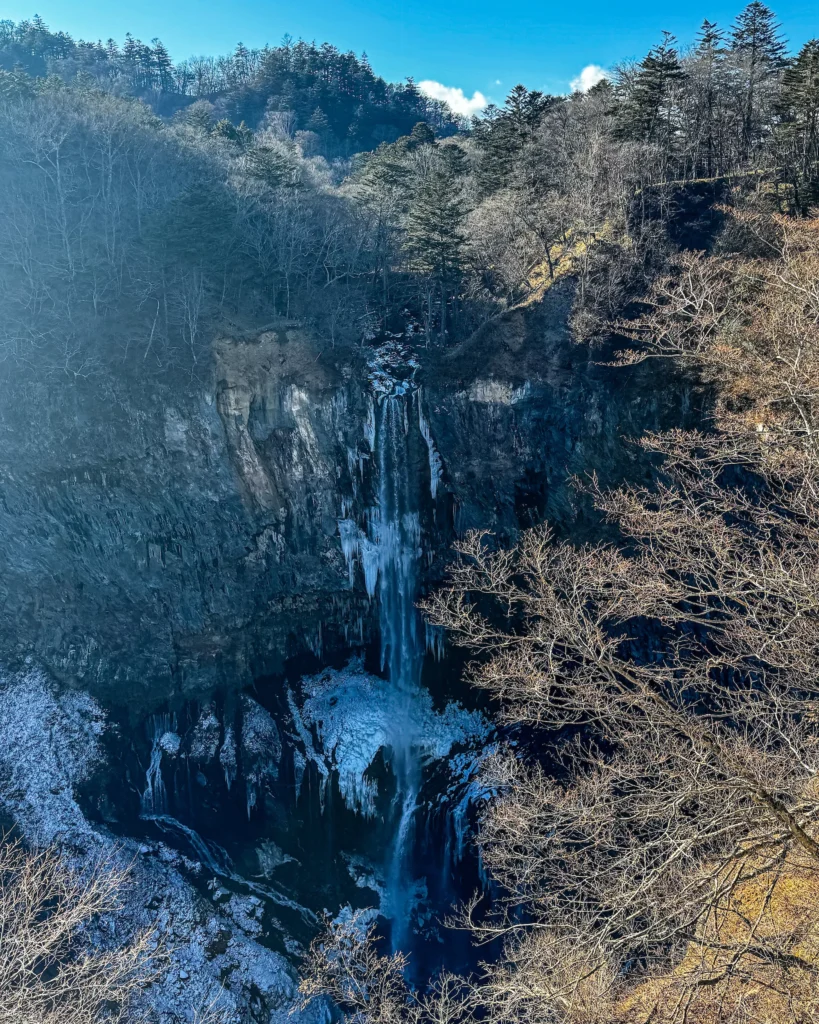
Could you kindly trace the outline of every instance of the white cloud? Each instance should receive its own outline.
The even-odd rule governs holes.
[[[461,88],[448,87],[440,83],[430,80],[425,80],[417,84],[421,93],[429,98],[439,100],[447,103],[454,113],[467,117],[478,113],[487,106],[487,99],[481,92],[475,91],[469,99]]]
[[[577,91],[585,93],[608,77],[607,72],[601,67],[595,64],[589,64],[583,68],[579,75],[570,82],[571,91]]]

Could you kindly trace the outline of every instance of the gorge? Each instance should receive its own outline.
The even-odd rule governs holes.
[[[431,80],[383,80],[364,54],[294,38],[175,60],[160,39],[82,40],[35,17],[0,27],[0,1024],[801,1024],[819,1019],[819,446],[819,39],[789,48],[773,11],[753,0],[724,28],[706,20],[683,44],[664,31],[643,59],[590,66],[552,92],[513,84],[502,102]]]
[[[476,805],[484,796],[475,774],[493,743],[493,728],[459,678],[462,657],[422,620],[415,603],[446,569],[453,541],[468,528],[489,529],[505,540],[545,515],[569,537],[593,537],[602,529],[568,481],[572,473],[597,471],[607,483],[652,472],[627,438],[693,416],[689,384],[642,367],[618,370],[571,340],[567,324],[573,285],[556,286],[538,306],[511,312],[450,352],[428,347],[414,336],[377,338],[355,350],[318,350],[303,326],[285,322],[244,336],[215,338],[213,379],[184,403],[159,388],[140,406],[111,408],[78,390],[52,392],[42,407],[3,399],[4,495],[0,523],[5,565],[4,600],[26,610],[14,635],[3,635],[7,672],[43,671],[52,686],[88,692],[105,714],[100,763],[75,789],[88,826],[153,851],[176,850],[181,872],[205,900],[231,912],[223,928],[270,947],[289,963],[314,932],[324,910],[335,916],[346,905],[375,908],[394,948],[408,954],[420,977],[443,964],[461,970],[473,961],[468,941],[441,929],[453,905],[483,883],[468,833]],[[82,408],[82,430],[69,427]]]

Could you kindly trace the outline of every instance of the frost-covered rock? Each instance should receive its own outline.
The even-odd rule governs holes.
[[[297,863],[296,859],[282,850],[278,845],[271,840],[264,840],[257,848],[256,852],[259,865],[259,876],[266,879],[271,879],[278,868],[287,863]]]
[[[395,335],[374,349],[368,360],[368,377],[370,385],[377,395],[383,397],[392,397],[401,396],[415,391],[418,386],[415,379],[420,364],[408,345],[404,343],[402,335]]]
[[[78,842],[89,839],[93,832],[76,801],[75,786],[89,778],[102,761],[100,739],[105,727],[105,714],[88,694],[76,692],[59,693],[40,672],[33,672],[0,680],[0,797],[28,839],[38,845],[49,845],[59,840]]]
[[[137,1009],[157,1024],[193,1024],[208,1006],[222,1010],[227,1024],[323,1024],[326,1010],[320,1004],[307,1011],[292,1012],[298,995],[295,974],[285,958],[254,940],[263,932],[263,900],[256,896],[240,897],[229,893],[224,908],[202,897],[180,872],[181,867],[193,868],[191,862],[163,843],[139,843],[114,837],[85,820],[74,789],[103,765],[100,738],[106,726],[104,713],[88,694],[62,693],[37,671],[23,675],[0,678],[0,807],[12,818],[26,840],[36,845],[59,846],[67,862],[81,870],[91,861],[130,871],[130,882],[121,893],[122,905],[117,914],[101,918],[96,927],[95,941],[116,945],[127,943],[138,933],[149,929],[152,947],[169,950],[169,967],[157,980],[139,992]],[[161,748],[176,746],[165,739]]]
[[[274,780],[278,778],[282,747],[279,731],[271,715],[259,704],[247,695],[242,696],[242,722],[241,743],[243,772],[246,786],[248,818],[257,801],[259,792],[267,779]]]
[[[189,747],[190,758],[200,764],[209,764],[216,756],[218,751],[221,732],[221,726],[213,705],[209,704],[203,707],[192,732]]]
[[[174,731],[168,730],[163,733],[159,739],[158,744],[163,753],[171,757],[175,757],[178,755],[181,743],[180,736]]]

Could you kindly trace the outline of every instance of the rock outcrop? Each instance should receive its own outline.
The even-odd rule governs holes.
[[[162,704],[198,699],[220,686],[236,690],[281,670],[287,658],[302,651],[337,650],[372,635],[377,624],[361,578],[350,576],[339,534],[339,520],[359,518],[373,501],[368,433],[372,428],[373,385],[368,378],[367,350],[327,349],[296,324],[284,323],[252,334],[226,333],[213,341],[211,366],[182,390],[123,379],[115,392],[97,392],[93,379],[49,384],[24,394],[5,391],[0,398],[0,600],[3,610],[0,662],[13,669],[28,657],[62,681],[142,714]],[[457,532],[477,526],[508,534],[545,514],[564,533],[586,529],[584,510],[568,483],[569,475],[597,470],[606,482],[645,471],[623,438],[684,419],[688,388],[655,367],[620,370],[598,365],[595,354],[572,343],[567,328],[572,283],[557,285],[539,305],[508,313],[453,350],[418,349],[412,371],[420,386],[415,473],[425,491],[424,542],[435,577]]]

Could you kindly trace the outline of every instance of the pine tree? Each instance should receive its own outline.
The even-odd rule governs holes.
[[[307,122],[306,129],[312,131],[321,136],[327,135],[330,131],[330,122],[327,116],[321,108],[317,106]]]
[[[774,13],[759,0],[754,0],[738,15],[731,32],[732,47],[735,51],[750,54],[757,64],[781,67],[785,61],[786,53],[786,45],[780,33],[780,25],[776,22]]]
[[[137,52],[138,78],[138,86],[141,90],[153,87],[155,80],[155,72],[153,54],[152,48],[148,45],[144,44],[139,40],[136,40]]]
[[[409,146],[413,149],[423,145],[433,144],[435,141],[435,134],[433,130],[426,121],[421,121],[414,126],[409,137]]]
[[[138,83],[139,44],[133,38],[130,33],[127,33],[121,56],[121,66],[124,75],[127,79],[132,88],[136,88]]]
[[[785,63],[786,47],[773,12],[759,0],[753,0],[736,19],[731,35],[732,50],[737,60],[741,77],[742,113],[742,132],[741,153],[746,158],[759,143],[764,131],[764,104],[766,83],[781,70]]]
[[[232,56],[232,61],[233,73],[236,81],[243,84],[249,79],[251,71],[251,53],[243,43],[239,42],[236,47]]]
[[[791,67],[785,71],[783,78],[782,105],[785,118],[781,131],[791,144],[798,173],[806,185],[807,197],[815,201],[819,196],[819,39],[813,39],[805,44]]]
[[[473,134],[482,152],[478,175],[482,191],[488,195],[507,187],[518,163],[520,153],[531,140],[537,127],[546,113],[558,101],[555,97],[536,91],[530,91],[518,84],[510,92],[502,108],[491,106],[484,111],[484,117],[473,119]]]
[[[685,76],[680,63],[675,37],[670,33],[664,31],[662,41],[652,49],[639,65],[636,75],[620,112],[617,134],[622,138],[656,144],[660,147],[667,168],[676,147],[679,124],[678,88]]]
[[[151,57],[151,62],[154,76],[159,89],[166,93],[172,90],[174,78],[174,67],[168,51],[158,38],[154,38],[152,42],[153,46]]]
[[[405,248],[409,257],[409,266],[414,272],[426,276],[438,288],[440,295],[440,324],[442,337],[447,333],[447,302],[457,292],[464,267],[464,259],[466,206],[461,194],[453,161],[442,158],[439,164],[424,177],[411,199],[405,222]],[[429,321],[432,313],[432,300],[430,292]]]
[[[694,160],[695,173],[702,171],[708,179],[714,176],[723,163],[722,144],[722,105],[728,85],[724,64],[725,52],[725,36],[716,24],[705,19],[700,29],[690,63],[691,92],[693,107],[693,123],[690,127],[696,152]]]

